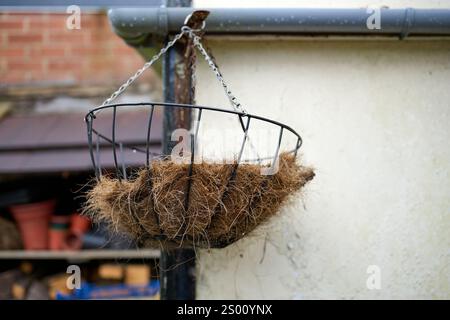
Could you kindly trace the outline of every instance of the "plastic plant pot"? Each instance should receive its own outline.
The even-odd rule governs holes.
[[[49,246],[50,250],[63,250],[64,246],[68,232],[70,220],[70,216],[66,215],[54,215],[51,217],[51,221],[49,233]]]
[[[25,250],[44,250],[48,248],[48,238],[49,220],[55,208],[55,199],[46,201],[28,204],[10,206],[10,210],[18,225],[21,234]]]
[[[64,248],[64,244],[67,234],[67,230],[65,229],[60,229],[50,228],[49,235],[49,249],[54,251],[61,250]]]
[[[68,227],[70,223],[71,219],[71,218],[69,215],[53,215],[51,218],[51,223],[61,225],[61,227],[69,228]]]

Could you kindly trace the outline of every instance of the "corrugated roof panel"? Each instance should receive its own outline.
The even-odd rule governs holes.
[[[0,174],[11,173],[24,173],[70,171],[87,171],[92,169],[91,161],[87,142],[86,127],[82,114],[40,114],[38,115],[13,115],[0,121]],[[148,113],[140,111],[118,113],[116,126],[117,130],[116,141],[127,145],[138,146],[145,151],[145,142],[148,118]],[[159,153],[161,149],[162,125],[162,119],[160,113],[155,113],[152,127],[151,152]],[[122,156],[118,150],[119,160],[123,155],[125,166],[137,166],[145,163],[145,154],[125,148]],[[112,122],[112,113],[102,113],[95,121],[95,129],[106,136],[111,138]],[[112,149],[102,145],[99,157],[103,167],[113,167],[113,156]],[[101,139],[99,143],[104,143]]]
[[[5,149],[49,148],[58,147],[83,146],[87,144],[86,131],[86,127],[83,115],[79,114],[51,114],[41,115],[14,115],[6,118],[0,121],[0,150]],[[122,143],[145,143],[148,118],[148,113],[141,111],[129,112],[117,113],[117,123],[116,125],[117,137]],[[100,115],[95,121],[95,129],[106,136],[110,138],[112,129],[112,116],[109,112]],[[151,143],[156,143],[160,142],[162,137],[162,121],[159,113],[155,113],[152,129]]]

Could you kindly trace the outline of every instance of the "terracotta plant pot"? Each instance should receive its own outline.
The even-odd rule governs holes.
[[[48,248],[48,234],[49,220],[55,208],[55,201],[53,200],[46,201],[28,204],[11,206],[10,210],[12,214],[17,222],[26,251],[27,250],[44,250]]]
[[[49,231],[49,249],[55,251],[64,249],[65,245],[66,238],[68,233],[67,229],[55,227],[51,227]]]
[[[68,233],[70,218],[70,216],[58,216],[54,215],[51,219],[51,223],[49,233],[49,246],[50,250],[60,250],[64,249],[65,243]]]
[[[71,225],[70,229],[73,234],[77,234],[81,235],[87,232],[91,227],[91,221],[88,217],[80,215],[81,214],[75,213],[71,215]]]

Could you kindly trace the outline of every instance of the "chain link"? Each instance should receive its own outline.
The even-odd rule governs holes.
[[[123,84],[107,99],[100,106],[104,106],[109,104],[117,98],[121,94],[138,78],[142,75],[142,73],[152,66],[161,56],[167,52],[169,48],[170,48],[186,34],[187,34],[187,31],[182,31],[176,35],[172,40],[167,43],[165,47],[164,47],[147,62],[143,65],[144,66],[140,69]]]
[[[123,84],[107,99],[99,106],[101,107],[109,104],[112,102],[120,95],[136,80],[142,75],[142,73],[152,66],[155,62],[173,46],[185,35],[189,36],[192,40],[194,45],[202,55],[208,64],[211,70],[215,73],[216,77],[221,84],[234,110],[247,114],[246,110],[242,106],[237,100],[237,99],[232,93],[225,81],[217,65],[208,53],[202,44],[200,36],[195,33],[201,31],[201,29],[193,29],[187,26],[183,26],[180,33],[179,33],[170,41],[141,68]],[[194,82],[195,78],[193,78]]]
[[[234,110],[247,115],[247,112],[232,93],[225,81],[220,71],[218,66],[204,47],[201,41],[201,37],[196,34],[202,32],[205,24],[204,23],[201,29],[193,29],[187,26],[182,26],[180,33],[176,34],[172,40],[167,43],[164,47],[147,62],[132,76],[123,84],[107,99],[99,106],[101,107],[109,104],[112,102],[120,95],[136,80],[142,75],[142,73],[152,66],[155,62],[173,46],[185,35],[189,36],[192,40],[194,45],[199,51],[206,61],[211,70],[215,73],[216,77],[221,84]],[[251,142],[249,137],[246,134],[246,138],[250,146],[256,153],[258,157],[258,162],[260,162],[260,156]],[[191,82],[191,90],[194,90],[196,81],[195,72],[193,72]],[[192,67],[195,68],[195,61],[193,61]]]
[[[208,53],[204,47],[201,41],[201,37],[196,34],[196,31],[186,26],[182,26],[182,31],[187,32],[188,35],[193,39],[193,43],[197,48],[204,58],[211,70],[215,73],[216,77],[221,84],[233,108],[237,111],[247,114],[247,112],[238,101],[229,88],[224,79],[217,65]]]

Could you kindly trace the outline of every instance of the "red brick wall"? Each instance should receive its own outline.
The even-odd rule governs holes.
[[[77,30],[66,29],[66,20],[69,15],[64,13],[36,13],[14,12],[0,12],[0,85],[6,85],[27,84],[34,83],[54,85],[63,81],[80,85],[95,84],[115,84],[121,82],[137,70],[143,63],[142,57],[133,49],[127,46],[119,37],[114,34],[104,13],[81,13],[81,29]]]

